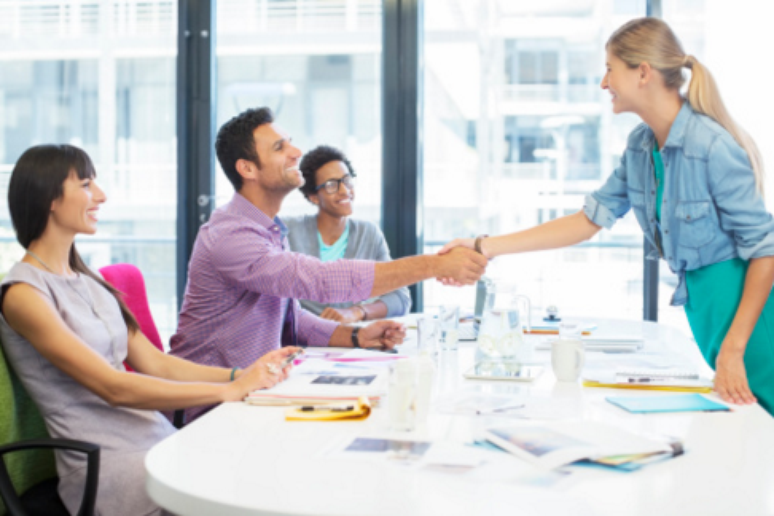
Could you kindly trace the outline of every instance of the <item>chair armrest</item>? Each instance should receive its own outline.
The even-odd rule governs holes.
[[[0,494],[10,515],[27,516],[26,512],[22,506],[13,486],[7,469],[2,457],[7,453],[29,449],[42,448],[61,449],[79,452],[86,454],[87,460],[87,473],[82,502],[77,516],[93,516],[98,488],[100,457],[100,447],[95,444],[82,441],[50,438],[46,439],[37,439],[22,441],[0,446]]]

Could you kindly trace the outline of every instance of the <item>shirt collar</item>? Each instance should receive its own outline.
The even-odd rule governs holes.
[[[288,233],[288,229],[278,216],[272,219],[238,192],[235,192],[231,202],[231,207],[234,212],[251,220],[272,231],[279,231],[284,239]]]
[[[664,147],[682,147],[683,145],[688,121],[694,112],[687,100],[684,100],[682,106],[673,122]],[[655,135],[649,127],[649,138],[644,138],[641,143],[642,149],[649,153],[653,150],[655,143]]]
[[[693,114],[693,111],[688,101],[684,100],[681,108],[670,129],[670,131],[666,141],[664,147],[682,147],[684,142],[685,133],[689,120]]]

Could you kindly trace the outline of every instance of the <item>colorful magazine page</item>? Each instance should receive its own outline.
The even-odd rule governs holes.
[[[486,439],[519,457],[541,468],[551,469],[585,459],[594,459],[618,455],[637,454],[673,451],[669,444],[645,438],[608,424],[586,421],[575,421],[538,425],[518,425],[494,427],[485,431]]]

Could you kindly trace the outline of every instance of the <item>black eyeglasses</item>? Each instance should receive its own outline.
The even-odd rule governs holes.
[[[346,175],[339,179],[331,179],[326,181],[320,185],[315,188],[315,192],[319,192],[321,189],[325,189],[326,193],[333,194],[338,192],[342,183],[348,190],[352,190],[355,185],[355,178],[350,175]]]

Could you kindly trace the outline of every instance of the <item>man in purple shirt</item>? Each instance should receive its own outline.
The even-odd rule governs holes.
[[[351,301],[359,302],[432,277],[451,278],[462,284],[474,284],[484,272],[487,261],[483,256],[468,249],[458,248],[448,254],[407,257],[389,262],[342,260],[325,263],[314,257],[290,252],[287,247],[286,228],[277,216],[284,198],[305,182],[297,167],[301,152],[276,125],[269,108],[249,109],[227,122],[219,131],[215,145],[219,163],[236,190],[231,202],[215,211],[210,219],[199,231],[190,262],[187,285],[177,333],[171,338],[171,354],[199,363],[227,367],[246,367],[263,355],[283,345],[335,346],[389,349],[403,340],[406,328],[394,321],[377,321],[363,328],[355,328],[320,318],[300,308],[299,298],[327,303]],[[209,408],[188,409],[186,416],[189,422]]]

